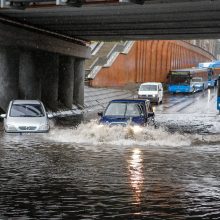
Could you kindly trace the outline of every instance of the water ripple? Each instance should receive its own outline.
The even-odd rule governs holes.
[[[178,141],[171,146],[163,145],[161,141],[159,145],[145,145],[133,144],[122,146],[103,142],[96,146],[92,144],[82,144],[76,141],[70,142],[56,141],[52,138],[39,135],[14,135],[10,136],[0,133],[0,219],[104,219],[218,219],[220,215],[220,146],[207,141],[211,137],[205,136],[206,141],[202,141],[201,137],[192,136],[197,142],[184,146],[178,146]],[[175,140],[178,135],[171,138],[172,134],[167,133],[167,139]],[[78,136],[73,134],[74,138]]]

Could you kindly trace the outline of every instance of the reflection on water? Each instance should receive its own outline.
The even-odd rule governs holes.
[[[211,100],[211,92],[209,88],[207,91],[207,102],[209,103]]]
[[[132,159],[128,160],[129,166],[130,180],[131,186],[134,192],[134,196],[137,204],[140,204],[141,200],[141,196],[143,183],[144,179],[143,174],[143,166],[142,162],[143,162],[141,149],[135,148],[134,148],[132,152],[131,158]]]
[[[7,135],[0,132],[0,219],[24,220],[31,219],[138,219],[218,219],[220,215],[220,148],[218,135],[197,136],[180,134],[172,134],[162,129],[154,130],[150,127],[144,128],[137,127],[131,128],[111,128],[91,123],[80,125],[78,129],[66,129],[54,130],[48,135]]]

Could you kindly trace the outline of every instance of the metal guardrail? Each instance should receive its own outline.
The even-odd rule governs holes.
[[[110,67],[116,59],[120,52],[113,52],[110,57],[109,57],[107,61],[103,66],[104,67]]]
[[[94,55],[92,56],[96,55],[96,53],[100,50],[104,43],[105,42],[98,42],[95,47],[91,50],[91,55]]]
[[[92,70],[93,71],[90,71],[87,77],[88,79],[92,79],[95,78],[95,77],[100,70],[101,70],[102,66],[97,66],[99,65],[95,66]]]
[[[87,72],[86,77],[88,79],[94,79],[97,74],[101,69],[103,67],[110,67],[116,59],[117,57],[120,53],[127,54],[130,50],[132,47],[134,43],[134,41],[126,41],[122,43],[119,43],[121,42],[115,44],[115,45],[112,49],[108,54],[106,57],[100,57],[94,61],[92,65],[91,66],[91,70]]]

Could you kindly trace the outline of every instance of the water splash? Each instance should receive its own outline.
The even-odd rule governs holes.
[[[155,128],[151,126],[147,127],[133,126],[128,126],[124,127],[120,126],[116,126],[110,127],[110,126],[98,124],[96,121],[92,121],[88,123],[82,123],[76,128],[66,129],[56,128],[51,130],[50,134],[46,137],[53,141],[60,142],[70,142],[80,144],[100,145],[104,144],[111,145],[117,145],[126,146],[130,145],[153,146],[182,146],[187,145],[188,147],[191,143],[191,140],[186,136],[182,134],[175,133],[171,133],[167,132],[164,128]]]

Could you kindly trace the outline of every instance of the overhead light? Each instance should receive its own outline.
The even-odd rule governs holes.
[[[132,3],[139,4],[144,4],[145,0],[131,0]]]
[[[30,4],[31,3],[30,1],[20,0],[22,1],[15,0],[9,1],[11,0],[0,0],[0,8],[8,8],[19,9],[23,9],[27,8]]]
[[[28,7],[29,6],[37,5],[41,5],[43,3],[50,2],[48,3],[55,2],[56,2],[56,5],[66,5],[74,7],[80,7],[87,1],[85,0],[47,0],[49,1],[45,0],[0,0],[0,8],[9,8],[20,9],[24,9]]]
[[[29,6],[30,2],[26,2],[20,1],[22,2],[14,1],[10,1],[9,6],[10,8],[19,9],[23,10]]]
[[[56,5],[66,5],[74,7],[81,7],[85,2],[85,0],[56,0]]]
[[[83,0],[67,0],[67,5],[75,7],[81,7],[85,1]]]
[[[129,3],[140,4],[144,4],[145,0],[119,0],[120,3]]]

